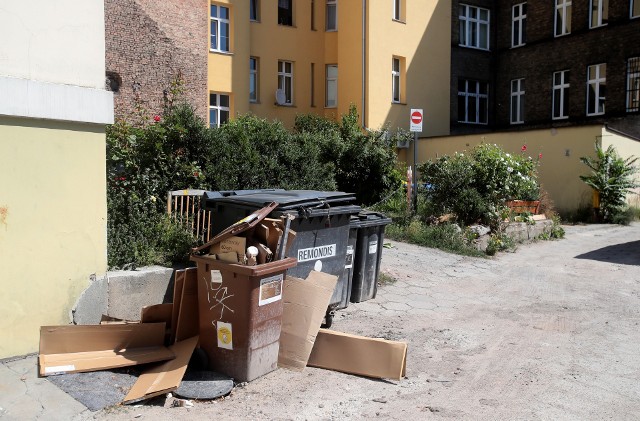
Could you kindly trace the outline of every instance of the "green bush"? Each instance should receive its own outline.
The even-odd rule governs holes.
[[[635,164],[638,158],[632,157],[625,159],[621,158],[611,144],[605,151],[596,141],[595,148],[596,154],[595,158],[589,157],[581,157],[580,159],[592,172],[588,175],[581,175],[580,179],[599,193],[600,202],[599,215],[603,222],[612,222],[624,220],[623,212],[627,193],[640,186],[633,177],[637,171]]]
[[[395,223],[386,227],[385,234],[387,238],[399,241],[404,241],[424,246],[438,249],[463,255],[474,256],[483,256],[483,253],[475,248],[466,232],[462,230],[454,224],[428,225],[418,220],[413,220],[408,225],[404,226]]]

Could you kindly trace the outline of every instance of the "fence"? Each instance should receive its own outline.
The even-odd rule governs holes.
[[[167,197],[167,212],[170,217],[180,221],[185,225],[190,227],[196,237],[205,242],[210,241],[211,229],[211,211],[207,211],[201,208],[200,203],[201,197],[206,190],[196,190],[188,189],[184,190],[169,191]]]

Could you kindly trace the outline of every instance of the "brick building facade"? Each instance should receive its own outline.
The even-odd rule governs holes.
[[[627,68],[629,60],[640,56],[640,18],[630,17],[631,0],[609,0],[601,26],[591,24],[591,0],[574,0],[570,3],[570,30],[565,34],[556,37],[556,5],[564,2],[508,0],[484,1],[475,0],[466,2],[453,1],[452,46],[452,108],[451,134],[497,130],[520,130],[541,127],[557,127],[588,124],[621,124],[620,119],[636,121],[636,124],[624,123],[627,128],[640,127],[638,111],[627,112]],[[487,124],[460,124],[458,79],[469,75],[489,82],[489,115]],[[490,12],[489,50],[460,47],[461,4],[485,8]],[[599,92],[605,103],[604,113],[587,113],[588,66],[605,64],[606,76]],[[554,72],[564,72],[562,80],[566,85],[567,116],[553,118]],[[526,22],[520,44],[513,40],[514,16],[522,15]],[[515,116],[512,101],[517,90],[522,92],[521,117]]]
[[[106,62],[107,88],[114,92],[115,117],[125,117],[133,112],[138,102],[151,114],[160,112],[164,103],[164,96],[168,94],[172,81],[179,77],[184,81],[184,98],[195,107],[198,114],[206,120],[208,106],[207,83],[208,27],[208,2],[201,0],[171,0],[160,2],[149,0],[105,0]]]

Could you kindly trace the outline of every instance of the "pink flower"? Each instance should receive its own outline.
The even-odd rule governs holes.
[[[155,122],[159,122],[161,119],[162,118],[158,115],[155,115],[153,118],[153,119]]]
[[[197,172],[195,172],[193,173],[194,177],[199,177],[199,173]]]
[[[539,153],[538,159],[542,159],[542,153]]]
[[[522,146],[521,151],[524,152],[528,149],[527,148],[526,144]]]

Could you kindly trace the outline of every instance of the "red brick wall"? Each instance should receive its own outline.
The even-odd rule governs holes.
[[[203,0],[168,0],[161,2],[150,0],[105,0],[106,58],[107,75],[116,75],[120,87],[114,93],[115,111],[116,117],[125,117],[135,111],[136,97],[150,116],[161,111],[164,102],[163,95],[177,75],[181,74],[184,81],[184,95],[186,100],[194,106],[201,117],[206,118],[207,108],[208,1]]]

